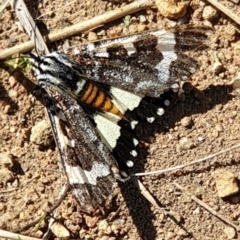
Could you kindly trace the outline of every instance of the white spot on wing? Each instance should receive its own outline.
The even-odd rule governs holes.
[[[133,138],[134,147],[135,145],[136,147],[139,143],[139,141],[135,138]]]
[[[95,56],[100,57],[102,57],[105,58],[103,57],[108,58],[109,57],[109,53],[105,51],[101,51],[103,52],[99,52],[95,53]]]
[[[79,166],[71,166],[66,164],[66,168],[65,168],[68,175],[70,184],[82,184],[87,183],[93,185],[97,185],[97,178],[105,177],[109,175],[110,173],[110,171],[108,166],[109,165],[98,162],[94,162],[90,171],[84,170]]]
[[[172,90],[175,92],[177,92],[179,89],[179,84],[177,83],[175,83],[171,85]]]
[[[137,155],[137,151],[136,150],[132,150],[131,152],[130,150],[130,154],[134,157],[138,156]]]
[[[126,162],[126,165],[130,168],[134,166],[134,165],[133,161],[129,160]]]
[[[158,41],[157,49],[163,54],[163,58],[161,62],[158,63],[155,67],[155,68],[158,72],[158,79],[165,83],[166,82],[169,80],[170,76],[170,71],[169,71],[171,63],[177,59],[177,55],[174,48],[176,44],[174,33],[168,32],[166,32],[163,38],[159,38]]]
[[[138,121],[131,121],[131,123],[130,124],[132,129],[136,129],[135,128],[138,123]]]
[[[162,116],[165,112],[163,108],[158,108],[157,113],[157,115]]]
[[[149,123],[153,123],[155,121],[155,117],[148,117],[147,120]]]

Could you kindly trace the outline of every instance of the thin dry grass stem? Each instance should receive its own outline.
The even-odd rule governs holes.
[[[152,0],[139,0],[131,3],[125,6],[106,13],[88,20],[83,22],[81,22],[69,27],[67,27],[54,33],[49,34],[46,38],[48,41],[52,42],[69,37],[80,33],[81,32],[88,31],[89,29],[93,29],[97,27],[112,21],[133,13],[147,8],[155,4],[153,2]],[[29,51],[35,47],[35,43],[31,41],[27,42],[8,49],[2,50],[0,54],[0,60],[6,59],[16,53],[20,53]]]
[[[212,214],[221,220],[225,223],[231,226],[237,230],[238,231],[240,231],[240,227],[236,225],[229,220],[219,214],[213,209],[208,205],[193,195],[189,192],[187,191],[181,186],[177,183],[175,182],[176,183],[172,183],[185,194],[191,197],[192,201],[193,200],[207,210]]]
[[[21,239],[22,240],[39,240],[39,238],[29,237],[24,235],[13,233],[8,231],[0,230],[0,238],[2,239],[4,238],[17,240]]]
[[[240,25],[240,17],[226,7],[217,0],[206,0],[210,3],[216,8],[222,12],[235,22]]]
[[[176,170],[199,163],[203,162],[219,155],[235,149],[240,147],[240,143],[231,147],[218,152],[207,156],[207,157],[202,158],[186,164],[180,165],[173,167],[161,170],[148,172],[141,173],[137,173],[133,175],[138,177],[140,176],[144,176],[156,174],[161,174]]]
[[[31,39],[31,41],[36,49],[38,53],[42,53],[46,54],[50,52],[49,51],[45,42],[29,11],[23,0],[11,0],[11,2],[10,3],[22,25],[27,33]]]

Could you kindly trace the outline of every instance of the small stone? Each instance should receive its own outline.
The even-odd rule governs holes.
[[[173,232],[167,232],[165,236],[165,238],[166,240],[175,239],[176,236],[175,236]]]
[[[221,62],[220,61],[216,61],[212,66],[212,69],[211,69],[213,73],[217,74],[222,70],[223,66]]]
[[[99,230],[108,235],[112,232],[111,228],[107,221],[105,220],[103,220],[99,222],[98,227]]]
[[[18,96],[18,92],[12,89],[10,89],[8,93],[9,97],[12,98],[17,98]]]
[[[44,233],[40,230],[39,230],[34,233],[34,237],[37,238],[41,239],[43,237]]]
[[[179,236],[186,237],[188,236],[188,234],[184,229],[181,229],[175,233]]]
[[[147,21],[146,16],[144,15],[140,15],[139,18],[140,23],[146,23]]]
[[[15,133],[17,130],[18,129],[14,126],[11,126],[9,130],[11,133]]]
[[[31,132],[30,141],[37,145],[46,146],[50,146],[53,140],[51,127],[49,121],[43,120],[39,122],[32,128]]]
[[[204,141],[204,138],[200,136],[198,138],[199,143],[200,142]]]
[[[0,153],[0,164],[1,168],[5,168],[10,169],[13,167],[14,161],[13,156],[11,154],[7,153]]]
[[[206,6],[203,10],[203,11],[202,15],[203,19],[207,20],[211,20],[217,17],[217,12],[214,8],[210,6]]]
[[[138,24],[137,27],[138,28],[138,32],[142,32],[146,30],[147,28],[148,27],[144,24]]]
[[[231,65],[228,67],[228,72],[232,75],[233,75],[237,72],[238,68],[237,66]]]
[[[111,225],[111,231],[116,235],[118,235],[120,226],[118,225],[120,224],[114,223]]]
[[[217,124],[215,128],[217,130],[215,131],[222,132],[223,131],[223,127],[219,124]]]
[[[88,37],[88,41],[91,42],[98,40],[98,35],[94,32],[89,32]]]
[[[93,228],[97,225],[98,219],[98,217],[95,217],[85,216],[85,220],[86,224],[89,228]]]
[[[13,188],[18,188],[19,187],[19,183],[18,179],[14,179],[14,180],[11,185]]]
[[[10,105],[6,105],[4,108],[3,112],[6,114],[10,113],[11,111],[11,106]]]
[[[193,214],[198,215],[200,212],[200,208],[198,206],[193,212]]]
[[[239,89],[240,87],[240,78],[236,78],[238,79],[235,79],[232,85],[233,87],[233,89]]]
[[[236,232],[234,228],[230,227],[225,227],[224,231],[223,229],[225,235],[227,236],[227,239],[231,239],[235,238]]]
[[[185,118],[181,119],[181,125],[185,127],[187,127],[191,125],[192,125],[192,118],[190,117],[183,117]]]
[[[4,169],[0,169],[0,183],[1,183],[5,184],[3,185],[6,186],[7,182],[12,181],[14,179],[14,175],[11,171],[6,168],[2,168]]]
[[[184,149],[189,149],[193,148],[194,145],[191,140],[190,140],[186,137],[182,137],[179,141],[180,146]]]
[[[235,194],[239,192],[239,190],[236,179],[234,176],[234,174],[230,172],[223,169],[218,169],[220,170],[217,170],[212,173],[212,177],[213,177],[216,183],[216,187],[218,192],[218,196],[222,198]]]
[[[3,211],[7,209],[7,205],[3,202],[0,202],[0,211]]]
[[[52,231],[54,235],[60,239],[68,239],[70,238],[70,234],[68,230],[62,225],[59,223],[55,222],[51,227],[51,231]]]
[[[133,24],[129,26],[129,30],[128,28],[130,34],[133,34],[138,33],[138,29],[137,25],[133,25]]]
[[[10,76],[9,79],[9,84],[12,89],[17,83],[17,81],[16,78],[14,76]]]
[[[185,1],[167,0],[155,0],[158,10],[163,16],[172,19],[177,19],[182,17],[186,14],[187,6],[189,5],[189,1]]]

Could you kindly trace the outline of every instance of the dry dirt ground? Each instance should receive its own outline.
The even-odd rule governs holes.
[[[174,25],[176,22],[199,25],[206,24],[214,29],[208,50],[192,53],[202,65],[192,77],[190,83],[184,86],[184,95],[180,100],[176,95],[172,104],[149,137],[149,152],[142,172],[154,171],[188,163],[229,148],[240,143],[240,111],[240,91],[233,88],[233,82],[240,78],[240,49],[239,26],[219,11],[214,12],[203,19],[204,13],[209,5],[205,2],[193,0],[183,19],[177,21],[169,20],[161,16],[156,8],[147,9],[131,15],[130,26],[128,30],[122,19],[110,23],[88,32],[51,44],[50,49],[61,49],[64,44],[71,46],[92,40],[133,33],[143,29],[148,30]],[[164,174],[141,177],[141,181],[162,208],[169,212],[171,217],[165,215],[155,207],[151,206],[131,181],[120,185],[113,193],[114,197],[109,208],[104,214],[98,213],[94,216],[89,216],[81,212],[70,192],[55,212],[56,220],[71,231],[71,239],[163,239],[240,239],[238,232],[198,204],[176,187],[173,183],[178,183],[225,218],[240,227],[240,193],[224,198],[219,197],[212,173],[218,170],[225,170],[234,174],[238,184],[240,180],[240,148],[235,148],[205,162]],[[37,219],[59,199],[60,189],[66,181],[53,140],[49,147],[42,148],[30,142],[31,129],[39,122],[45,119],[44,107],[38,99],[28,114],[34,89],[27,78],[31,78],[30,73],[26,78],[20,73],[13,73],[15,78],[10,78],[10,73],[1,67],[0,74],[0,144],[1,160],[0,179],[0,228],[9,231],[19,228]],[[52,32],[101,14],[105,12],[127,4],[125,0],[77,0],[67,3],[63,0],[45,1],[28,1],[33,17],[38,19],[40,28]],[[0,49],[7,49],[29,39],[23,31],[9,6],[0,15]],[[46,218],[37,229],[24,232],[29,236],[42,237],[47,228],[48,218]],[[235,13],[240,15],[240,6],[229,1],[220,1]],[[215,69],[219,59],[221,67]],[[51,139],[51,132],[44,136]],[[52,234],[49,239],[55,239]]]

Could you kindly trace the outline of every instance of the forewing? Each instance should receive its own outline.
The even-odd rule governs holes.
[[[87,44],[81,48],[76,49],[77,60],[80,65],[82,74],[96,81],[121,88],[142,95],[154,97],[159,97],[164,91],[169,89],[176,81],[183,80],[187,80],[197,69],[199,65],[196,60],[189,57],[182,52],[202,48],[208,44],[207,37],[211,29],[205,27],[198,28],[189,26],[184,27],[178,27],[148,32],[140,34]]]
[[[101,207],[106,200],[111,198],[112,188],[115,181],[113,172],[117,173],[117,165],[114,158],[110,154],[108,149],[100,142],[98,135],[91,123],[82,109],[68,94],[56,92],[51,94],[51,97],[49,98],[47,107],[56,141],[64,168],[67,174],[68,178],[73,194],[84,211],[91,213],[97,208]]]

